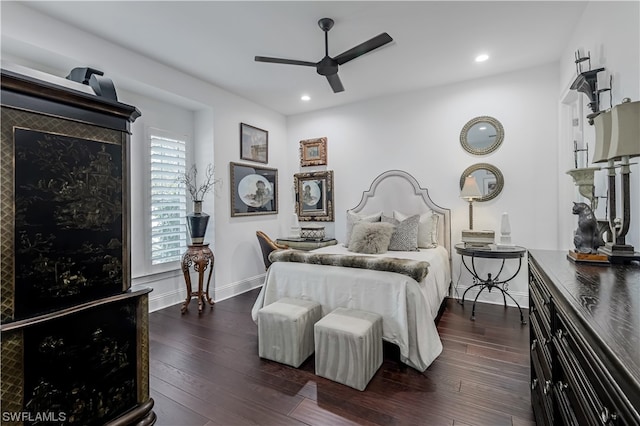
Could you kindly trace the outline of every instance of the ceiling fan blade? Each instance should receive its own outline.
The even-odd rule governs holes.
[[[307,66],[311,66],[315,67],[316,63],[312,62],[296,60],[277,58],[259,56],[255,56],[255,61],[262,62],[277,63],[281,64],[298,65]]]
[[[334,58],[335,61],[340,65],[341,65],[356,58],[380,47],[393,41],[393,40],[387,33],[383,33],[369,40],[364,42],[357,46],[342,53]]]
[[[344,91],[344,88],[339,77],[337,73],[335,74],[327,75],[326,77],[334,93],[336,93]]]

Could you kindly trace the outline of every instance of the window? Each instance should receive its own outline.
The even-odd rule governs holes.
[[[151,196],[151,265],[157,265],[180,260],[182,254],[186,249],[186,191],[183,184],[178,183],[177,178],[186,172],[186,141],[151,134],[150,158]]]

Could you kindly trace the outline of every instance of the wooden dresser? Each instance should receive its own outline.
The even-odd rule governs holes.
[[[640,425],[640,264],[604,266],[576,264],[566,259],[566,252],[531,250],[529,254],[531,377],[532,401],[537,425]]]

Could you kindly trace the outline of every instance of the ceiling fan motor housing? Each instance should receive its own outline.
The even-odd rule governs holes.
[[[326,56],[318,63],[317,67],[317,73],[324,76],[335,74],[338,72],[338,64],[335,60],[328,56]]]

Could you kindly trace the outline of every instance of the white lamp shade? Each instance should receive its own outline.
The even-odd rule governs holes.
[[[460,197],[469,201],[479,198],[483,196],[482,192],[481,192],[476,180],[475,177],[470,175],[465,178],[465,181],[461,191]]]
[[[623,157],[633,157],[640,156],[640,101],[634,102],[624,102],[613,107],[611,115],[611,142],[608,154],[608,159],[619,160]]]
[[[607,162],[609,153],[611,139],[612,111],[607,111],[601,113],[594,118],[595,136],[595,147],[592,162],[595,163]]]

